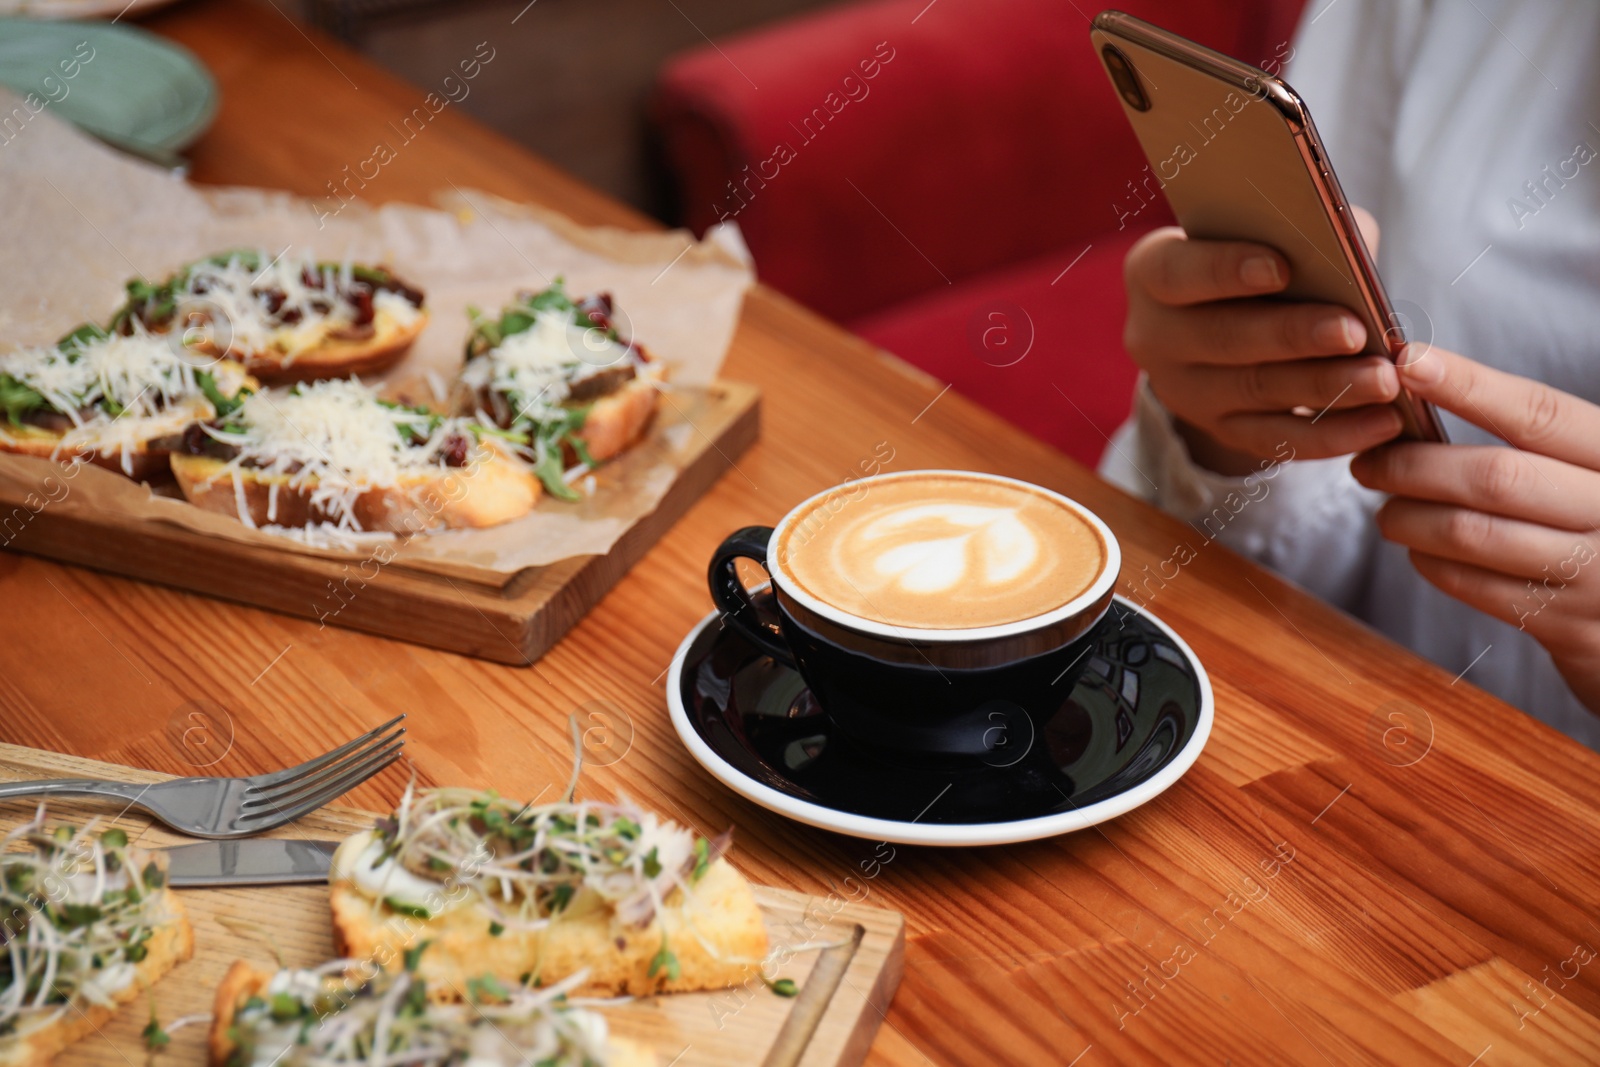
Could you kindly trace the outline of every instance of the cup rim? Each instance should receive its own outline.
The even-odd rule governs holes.
[[[1084,505],[1058,492],[1021,479],[980,471],[933,468],[882,473],[844,482],[815,493],[793,507],[778,523],[768,541],[765,565],[775,588],[821,617],[843,628],[892,640],[908,642],[946,643],[980,641],[1018,635],[1053,625],[1090,609],[1096,602],[1106,598],[1120,577],[1121,557],[1119,541],[1106,523]],[[1045,495],[1085,520],[1100,534],[1107,553],[1102,571],[1087,589],[1067,603],[1042,614],[990,626],[955,629],[916,628],[875,621],[837,609],[797,587],[779,558],[778,547],[791,523],[811,505],[845,487],[927,476],[967,477],[1003,483]],[[1095,619],[1087,620],[1085,629],[1095,624],[1103,611]]]

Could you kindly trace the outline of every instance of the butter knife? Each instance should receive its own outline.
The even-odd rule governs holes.
[[[211,840],[159,849],[168,858],[167,884],[176,888],[318,883],[327,881],[332,855],[340,842],[255,838],[236,840]]]

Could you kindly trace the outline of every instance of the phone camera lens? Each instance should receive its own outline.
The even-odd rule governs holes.
[[[1124,101],[1132,108],[1140,112],[1149,110],[1151,105],[1130,62],[1124,54],[1112,44],[1106,44],[1102,50],[1102,56],[1114,84]]]

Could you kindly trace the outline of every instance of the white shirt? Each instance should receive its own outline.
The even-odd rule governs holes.
[[[1580,0],[1312,0],[1303,16],[1286,78],[1308,104],[1348,197],[1373,212],[1381,224],[1379,270],[1413,341],[1424,341],[1593,400],[1600,400],[1600,145],[1600,119],[1600,4]],[[1116,436],[1101,465],[1101,474],[1358,617],[1418,653],[1589,745],[1600,749],[1600,718],[1577,702],[1541,646],[1523,631],[1467,607],[1429,585],[1410,565],[1405,549],[1380,539],[1372,515],[1383,499],[1352,480],[1347,459],[1290,462],[1247,480],[1221,477],[1196,466],[1149,389],[1142,386],[1133,415]],[[1500,443],[1488,434],[1444,413],[1452,442]],[[1232,493],[1229,522],[1201,525]]]

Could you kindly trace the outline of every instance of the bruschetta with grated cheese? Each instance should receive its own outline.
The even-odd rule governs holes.
[[[483,419],[527,438],[526,452],[551,495],[570,500],[578,498],[567,482],[575,464],[590,469],[620,454],[641,437],[655,413],[666,370],[635,341],[624,336],[615,322],[616,310],[608,293],[572,300],[559,277],[546,290],[522,293],[493,320],[471,308],[472,329],[460,378],[465,406]]]
[[[419,533],[438,529],[493,526],[525,515],[539,499],[540,483],[501,432],[464,418],[448,417],[384,400],[375,390],[357,380],[330,380],[250,395],[229,415],[191,428],[170,464],[186,500],[203,509],[230,515],[251,526],[305,527],[319,524],[347,532]]]
[[[167,338],[138,330],[126,336],[113,335],[89,324],[75,330],[53,346],[26,348],[0,355],[0,450],[61,460],[82,459],[144,481],[167,477],[170,448],[191,425],[228,414],[259,385],[237,362],[206,357],[172,345]]]
[[[127,284],[127,298],[110,323],[116,332],[177,333],[190,348],[242,362],[252,374],[272,384],[374,373],[392,365],[406,352],[428,322],[422,293],[384,267],[317,261],[308,255],[271,257],[264,251],[234,250],[189,263],[158,284],[137,278]]]

